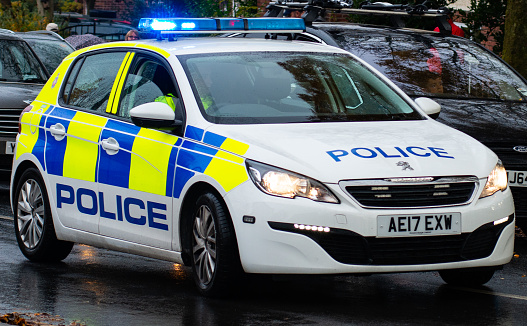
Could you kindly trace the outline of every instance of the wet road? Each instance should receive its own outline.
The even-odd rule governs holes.
[[[79,321],[89,326],[108,325],[367,325],[527,325],[527,238],[516,238],[516,257],[484,287],[474,289],[446,286],[436,273],[414,273],[360,277],[348,276],[269,280],[261,278],[250,279],[235,298],[219,300],[202,298],[196,292],[188,269],[171,263],[79,245],[75,246],[72,253],[61,264],[37,264],[28,262],[18,250],[11,220],[0,218],[0,315],[14,311],[28,314],[43,313],[62,316],[66,322]],[[6,194],[0,193],[0,213],[8,212]]]

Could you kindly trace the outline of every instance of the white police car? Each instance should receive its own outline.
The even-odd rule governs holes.
[[[505,171],[496,155],[475,140],[427,117],[439,111],[439,105],[424,97],[413,102],[392,83],[357,58],[340,49],[311,43],[220,38],[175,39],[172,31],[160,32],[169,39],[102,44],[76,51],[63,61],[35,101],[22,114],[11,181],[11,194],[17,240],[24,255],[32,261],[53,261],[65,259],[75,242],[191,265],[199,290],[206,295],[224,294],[240,272],[276,274],[323,274],[439,271],[446,283],[481,284],[489,281],[495,270],[512,259],[514,236],[514,209]],[[156,30],[187,29],[202,33],[209,29],[303,29],[302,19],[251,19],[143,20],[142,25]]]

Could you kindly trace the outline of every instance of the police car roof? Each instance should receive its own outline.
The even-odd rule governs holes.
[[[102,47],[123,46],[129,45],[133,47],[139,47],[148,48],[152,46],[162,49],[173,55],[198,54],[205,53],[246,52],[318,52],[350,54],[347,52],[335,47],[310,42],[296,41],[285,41],[268,39],[230,38],[204,37],[191,38],[183,37],[172,41],[151,39],[149,40],[129,41],[101,44],[90,48],[97,49]]]

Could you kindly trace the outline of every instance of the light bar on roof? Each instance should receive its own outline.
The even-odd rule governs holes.
[[[202,33],[227,33],[236,32],[253,33],[264,32],[268,33],[272,32],[279,33],[299,33],[305,31],[305,24],[303,19],[299,18],[142,18],[138,26],[140,30],[147,32],[157,32],[161,34]]]

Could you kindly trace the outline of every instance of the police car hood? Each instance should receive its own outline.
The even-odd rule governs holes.
[[[245,154],[245,158],[278,167],[308,176],[323,182],[335,183],[340,180],[397,177],[438,176],[476,176],[482,178],[487,177],[497,162],[497,157],[487,148],[469,136],[432,120],[413,121],[363,122],[285,124],[248,125],[238,126],[216,125],[208,130],[247,144],[249,148]]]

